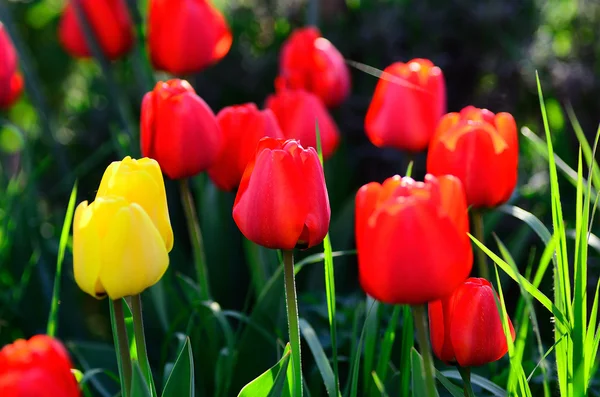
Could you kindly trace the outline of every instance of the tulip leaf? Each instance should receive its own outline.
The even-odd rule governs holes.
[[[261,397],[280,396],[287,395],[288,388],[284,388],[286,382],[291,355],[290,343],[288,343],[283,353],[282,357],[277,363],[251,382],[244,386],[238,395],[238,397]]]
[[[411,354],[414,344],[414,326],[412,313],[409,305],[403,305],[402,310],[402,319],[403,317],[401,336],[401,345],[400,368],[403,368],[400,375],[401,377],[401,395],[409,395],[410,385],[411,381],[409,368],[411,364]]]
[[[471,383],[489,392],[496,397],[507,397],[507,392],[503,389],[494,383],[487,379],[479,375],[471,374]],[[462,379],[458,371],[459,370],[447,370],[439,372],[447,378],[456,379]],[[461,396],[463,395],[461,391]]]
[[[458,386],[453,383],[445,376],[438,370],[436,368],[436,378],[453,397],[464,397],[464,393],[462,389]]]
[[[131,390],[130,397],[150,397],[151,395],[150,391],[138,362],[133,360],[132,365],[132,371]]]
[[[336,396],[336,380],[328,358],[327,357],[319,340],[313,328],[306,320],[301,318],[299,321],[300,330],[312,353],[320,373],[329,396]]]
[[[379,378],[376,372],[372,370],[371,374],[374,382],[380,394],[380,396],[385,397],[389,397],[389,396],[382,381]]]
[[[195,393],[194,378],[194,369],[192,349],[189,337],[186,336],[185,342],[181,348],[172,370],[166,382],[162,395],[162,397],[193,397]]]
[[[412,386],[413,396],[423,396],[427,395],[427,390],[425,382],[423,370],[424,366],[422,358],[418,351],[413,347],[411,351],[411,364],[412,382]]]

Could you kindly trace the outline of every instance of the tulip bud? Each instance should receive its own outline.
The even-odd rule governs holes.
[[[23,79],[21,75],[18,71],[18,56],[11,40],[3,24],[0,21],[0,109],[7,108],[11,106],[19,97],[23,89]]]
[[[317,95],[329,108],[339,105],[348,96],[350,89],[350,74],[343,57],[337,49],[326,39],[322,37],[319,30],[313,26],[295,30],[282,46],[279,62],[280,74],[283,83],[288,87],[294,89],[302,88]]]
[[[435,175],[448,174],[454,175],[462,181],[465,188],[468,204],[477,207],[493,207],[508,201],[517,183],[518,159],[518,147],[517,128],[514,118],[508,113],[495,114],[486,109],[479,109],[469,105],[459,113],[450,113],[444,116],[437,127],[436,133],[430,144],[427,160],[427,171]]]
[[[178,179],[190,177],[208,169],[216,159],[221,149],[222,139],[214,113],[210,108],[195,92],[193,88],[187,81],[176,79],[157,83],[154,90],[145,95],[142,103],[141,114],[141,147],[142,155],[157,160],[164,173],[172,179]]]
[[[430,334],[433,351],[438,358],[447,363],[451,364],[455,363],[463,367],[483,365],[497,360],[504,356],[508,350],[506,338],[496,302],[498,298],[489,281],[482,278],[469,278],[450,295],[440,300],[429,303],[429,316]],[[513,342],[515,338],[515,331],[509,318],[507,319]]]
[[[313,94],[301,89],[295,90],[279,89],[277,93],[269,96],[266,101],[266,107],[272,110],[278,121],[285,138],[298,140],[303,146],[316,148],[316,127],[318,121],[318,126],[321,140],[323,157],[326,159],[332,156],[339,143],[339,134],[337,126],[320,99]]]
[[[363,186],[357,193],[355,206],[356,234],[360,283],[365,292],[376,299],[391,304],[421,304],[438,299],[450,293],[467,278],[472,267],[473,256],[470,241],[467,233],[469,229],[467,209],[463,189],[459,180],[452,176],[435,177],[427,174],[424,182],[415,182],[412,178],[395,176],[386,180],[383,184],[373,182]]]
[[[151,60],[155,68],[177,75],[195,73],[220,60],[228,53],[232,43],[232,35],[225,19],[219,10],[214,7],[209,0],[151,0],[150,4],[148,32],[149,49]]]
[[[247,164],[255,155],[257,144],[262,137],[283,138],[283,134],[272,111],[268,109],[262,111],[257,109],[256,105],[249,103],[244,105],[230,106],[223,109],[216,116],[224,142],[221,151],[213,165],[209,168],[208,173],[213,182],[222,190],[230,191],[236,188],[239,184]]]
[[[330,218],[330,209],[323,171],[316,151],[312,148],[305,149],[295,140],[272,139],[267,137],[260,140],[256,152],[256,156],[247,166],[242,178],[233,207],[233,217],[237,225],[246,238],[260,245],[270,248],[290,250],[297,246],[301,248],[308,248],[320,243],[328,232]]]
[[[80,9],[83,13],[98,42],[100,47],[107,58],[113,60],[123,56],[133,47],[133,26],[128,11],[125,0],[68,0],[59,25],[59,41],[66,51],[74,57],[84,58],[92,56],[88,47],[82,25],[84,21],[80,22],[76,10],[70,2],[77,1]]]
[[[368,138],[377,147],[392,147],[413,152],[418,152],[426,149],[435,131],[436,125],[446,110],[446,94],[444,78],[441,69],[428,60],[424,59],[414,59],[405,64],[400,62],[392,64],[385,69],[377,85],[365,119],[365,128]]]
[[[14,342],[3,347],[0,351],[0,390],[3,397],[20,397],[25,396],[48,397],[77,397],[81,395],[77,382],[71,371],[72,364],[67,352],[60,342],[46,335],[36,335],[28,340],[19,339]]]

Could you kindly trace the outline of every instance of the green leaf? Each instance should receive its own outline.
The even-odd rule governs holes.
[[[317,336],[311,325],[304,319],[300,317],[299,325],[302,335],[309,346],[321,375],[328,394],[330,396],[336,396],[335,377],[329,361]]]
[[[507,392],[503,389],[494,383],[487,379],[479,375],[471,374],[471,383],[478,386],[483,389],[489,392],[496,397],[507,397]],[[460,380],[462,379],[458,370],[446,370],[438,373],[447,378]],[[464,395],[461,389],[460,394],[461,397]],[[445,386],[443,382],[441,383]],[[441,378],[439,378],[441,382]]]
[[[402,326],[400,366],[401,370],[400,377],[401,375],[401,391],[402,395],[408,396],[411,384],[410,367],[411,369],[411,353],[414,347],[414,329],[412,312],[409,305],[403,305],[402,310],[402,315],[403,319]]]
[[[498,208],[498,210],[514,217],[522,221],[528,225],[540,238],[545,244],[548,244],[552,236],[550,232],[542,222],[534,215],[527,211],[515,206],[509,205],[503,205]]]
[[[385,389],[385,386],[381,380],[380,380],[375,371],[372,371],[371,375],[376,386],[378,391],[382,397],[387,397],[389,396]]]
[[[370,395],[372,374],[375,357],[375,348],[380,339],[378,336],[379,320],[379,310],[380,306],[378,302],[369,296],[366,296],[366,307],[373,306],[373,314],[366,319],[366,324],[363,359],[363,386],[365,395]]]
[[[137,361],[132,361],[132,375],[131,392],[129,395],[132,397],[152,397],[148,386],[146,383],[145,378]]]
[[[464,397],[464,394],[463,389],[451,382],[443,373],[436,369],[436,378],[453,397]]]
[[[393,346],[395,339],[397,324],[402,305],[394,305],[392,314],[387,327],[381,344],[378,362],[376,368],[376,373],[378,374],[378,378],[383,382],[385,382],[387,378],[387,373],[390,363]],[[412,330],[412,323],[411,328]]]
[[[283,353],[282,357],[276,364],[242,388],[237,397],[260,397],[281,396],[285,393],[284,386],[290,364],[291,353],[290,344],[288,343]]]
[[[67,245],[75,208],[77,193],[77,181],[73,187],[70,197],[69,202],[64,220],[60,238],[59,245],[53,291],[50,312],[47,327],[47,334],[50,336],[54,336],[57,328],[58,304],[60,297],[60,285],[62,270],[62,266]]]
[[[424,365],[422,358],[416,349],[413,347],[411,351],[411,364],[412,382],[412,386],[413,396],[418,397],[427,395],[427,390],[424,377],[423,376],[424,371],[423,370]]]
[[[369,318],[373,309],[375,305],[375,301],[373,300],[367,312],[366,316],[356,350],[352,359],[351,367],[352,369],[351,383],[350,394],[351,397],[357,397],[358,393],[358,383],[360,364],[360,360],[361,354],[363,347],[363,342]]]
[[[186,336],[185,342],[178,354],[178,357],[166,382],[162,395],[162,397],[194,397],[195,393],[194,376],[194,369],[192,349],[189,337]]]
[[[25,145],[25,140],[20,130],[15,126],[8,123],[0,127],[0,150],[8,154],[12,154],[17,153],[21,151]]]

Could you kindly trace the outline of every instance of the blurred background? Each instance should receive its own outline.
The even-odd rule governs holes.
[[[579,146],[565,108],[571,105],[589,140],[595,136],[600,106],[600,2],[553,0],[321,0],[319,7],[300,0],[214,0],[226,16],[234,35],[233,47],[222,61],[198,75],[185,76],[216,113],[225,106],[252,101],[262,106],[267,95],[273,92],[280,46],[293,29],[314,22],[347,59],[381,69],[394,62],[426,57],[442,68],[447,85],[448,111],[458,111],[468,105],[513,113],[519,128],[526,126],[541,137],[542,127],[536,83],[536,70],[543,86],[556,153],[575,169]],[[79,186],[77,201],[92,200],[106,165],[128,154],[139,155],[138,137],[140,104],[143,94],[151,89],[139,47],[122,60],[104,64],[95,60],[76,60],[67,55],[57,41],[57,26],[64,0],[0,0],[0,18],[13,38],[28,85],[26,93],[8,112],[0,113],[0,345],[45,331],[52,293],[60,233],[71,189],[77,179]],[[255,306],[258,296],[251,288],[246,245],[230,216],[235,194],[219,192],[203,174],[192,181],[207,249],[210,282],[214,297],[237,331],[237,365],[230,393],[234,396],[243,385],[276,362],[281,350],[273,343],[244,331],[242,317],[254,313],[252,319],[282,341],[287,339],[282,285],[275,287],[267,305]],[[354,249],[353,218],[355,192],[362,184],[405,172],[407,160],[399,150],[375,148],[365,136],[363,123],[378,78],[351,67],[352,95],[333,113],[342,135],[341,146],[325,166],[332,211],[331,236],[334,251]],[[168,273],[159,284],[144,294],[149,351],[153,366],[160,376],[166,362],[173,359],[176,332],[188,333],[191,314],[198,309],[188,302],[180,284],[181,275],[193,276],[190,247],[178,191],[172,180],[166,184],[176,242]],[[66,342],[80,367],[116,370],[107,304],[83,294],[73,281],[71,252],[66,250],[59,310],[59,337]],[[335,260],[342,381],[348,374],[348,358],[357,340],[352,327],[367,303],[358,283],[355,256],[348,255]],[[511,202],[537,215],[547,225],[551,225],[547,163],[529,140],[520,135],[520,179]],[[322,265],[316,263],[298,275],[300,314],[313,325],[325,349],[329,341]],[[530,228],[500,212],[486,214],[486,230],[493,231],[507,245],[522,271],[544,249]],[[198,371],[199,395],[214,395],[214,360]],[[325,395],[310,354],[304,353],[305,375],[314,395]],[[111,395],[117,386],[103,374],[93,381],[98,395]],[[563,179],[567,229],[574,224],[574,214],[568,211],[575,189]],[[549,316],[541,310],[539,319],[547,347],[551,346],[552,330]],[[482,375],[501,381],[506,363],[484,367]],[[510,314],[519,293],[517,285],[507,281],[505,291]],[[596,285],[598,271],[597,252],[591,251],[590,285]],[[265,250],[257,252],[273,272],[277,262],[275,253]],[[413,176],[424,177],[425,153],[417,157]],[[376,312],[385,322],[390,310],[382,305]],[[198,327],[194,347],[202,343],[202,328]],[[550,274],[542,290],[550,294]],[[144,18],[147,3],[137,2]],[[301,252],[298,259],[319,251]],[[490,233],[487,246],[495,247]]]

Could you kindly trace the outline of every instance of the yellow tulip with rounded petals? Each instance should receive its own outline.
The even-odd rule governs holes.
[[[97,196],[96,200],[90,204],[85,200],[76,209],[73,227],[73,256],[75,281],[83,291],[97,298],[101,298],[107,295],[112,299],[118,299],[127,296],[136,295],[158,282],[168,268],[169,260],[166,242],[153,221],[140,203],[130,202],[125,198],[116,196]]]
[[[127,156],[123,160],[111,163],[107,168],[102,178],[96,197],[111,196],[122,197],[130,203],[136,203],[144,209],[158,230],[163,239],[168,253],[172,249],[174,239],[169,217],[164,181],[160,167],[157,161],[149,158],[144,158],[137,160]]]

